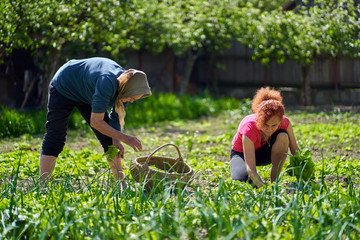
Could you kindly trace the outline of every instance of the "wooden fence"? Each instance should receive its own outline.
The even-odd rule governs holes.
[[[189,86],[188,91],[195,94],[206,88],[217,89],[220,94],[227,96],[232,96],[240,98],[247,97],[252,97],[256,89],[263,86],[269,86],[282,89],[285,97],[291,102],[300,104],[301,71],[299,64],[288,59],[282,65],[272,61],[269,67],[262,66],[259,61],[251,61],[251,50],[238,43],[234,43],[231,49],[226,49],[217,59],[216,64],[223,67],[214,70],[214,67],[207,56],[201,56],[194,66]],[[314,60],[310,73],[313,104],[341,104],[360,105],[360,59],[341,57],[333,58],[319,57]],[[185,59],[175,57],[170,50],[166,50],[160,54],[155,56],[145,51],[129,52],[125,68],[137,68],[146,72],[152,88],[159,92],[176,92],[182,77],[185,65]],[[16,74],[16,79],[10,79],[4,68],[0,68],[0,105],[20,106],[25,96],[24,87],[26,73],[33,70],[22,68],[13,70]],[[30,98],[36,104],[40,91],[36,90]]]
[[[213,72],[213,67],[210,63],[209,57],[203,55],[195,64],[188,89],[190,92],[195,93],[207,87],[212,87],[215,80],[219,93],[223,95],[241,98],[246,97],[252,97],[257,88],[264,86],[269,86],[281,89],[288,100],[293,103],[300,104],[301,72],[301,66],[294,61],[288,60],[281,64],[271,61],[270,66],[266,67],[262,66],[259,61],[251,59],[251,50],[248,48],[238,43],[234,43],[232,48],[225,50],[217,59],[217,65],[222,67]],[[344,57],[329,58],[327,57],[318,57],[314,59],[310,72],[311,90],[313,104],[343,104],[352,105],[356,104],[360,105],[360,59]],[[175,91],[180,80],[184,65],[184,59],[175,58],[170,51],[166,51],[156,57],[143,51],[140,58],[138,52],[129,54],[128,67],[140,67],[148,74],[150,83],[153,88],[162,91]]]

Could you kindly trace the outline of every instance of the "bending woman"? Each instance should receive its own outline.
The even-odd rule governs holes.
[[[289,119],[284,114],[285,110],[280,92],[267,87],[259,89],[254,96],[252,103],[252,110],[254,113],[243,118],[233,139],[230,160],[230,164],[231,178],[235,180],[252,182],[257,187],[261,187],[264,182],[257,172],[256,166],[260,166],[272,164],[271,173],[271,182],[275,182],[281,171],[287,155],[289,147],[291,154],[295,154],[295,151],[299,149],[297,145],[292,126]]]
[[[47,114],[46,131],[43,139],[42,150],[40,158],[40,175],[42,179],[49,178],[53,171],[56,163],[56,159],[63,149],[66,137],[68,119],[74,108],[78,109],[80,113],[91,127],[102,146],[105,153],[110,145],[114,145],[118,147],[121,152],[109,164],[115,179],[123,179],[124,175],[122,169],[121,160],[121,156],[124,152],[123,142],[137,151],[142,151],[142,146],[140,141],[137,137],[128,135],[122,133],[120,128],[124,126],[125,109],[128,103],[151,95],[150,89],[145,72],[132,69],[126,70],[112,60],[105,58],[96,57],[79,60],[71,60],[62,66],[56,73],[49,86],[48,110]],[[110,114],[108,114],[108,108],[112,108]]]

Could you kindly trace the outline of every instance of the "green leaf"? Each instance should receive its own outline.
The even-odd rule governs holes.
[[[305,151],[296,151],[296,155],[294,155],[290,156],[290,162],[287,168],[287,171],[290,176],[295,175],[299,182],[300,181],[302,180],[305,181],[315,178],[315,165],[311,158],[311,153],[310,149]]]
[[[120,151],[117,146],[113,145],[110,145],[108,149],[109,150],[105,152],[104,155],[105,156],[106,156],[108,162],[110,162],[118,155]]]

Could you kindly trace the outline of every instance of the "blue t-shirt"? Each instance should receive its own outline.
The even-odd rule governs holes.
[[[118,86],[117,78],[125,71],[122,67],[112,60],[105,58],[96,57],[80,60],[70,60],[57,71],[53,79],[53,84],[58,92],[67,98],[76,102],[80,102],[90,104],[94,113],[105,113],[111,106],[112,108],[109,117],[110,118],[109,125],[118,130],[121,130],[117,113],[115,111],[114,106],[117,95],[116,93]],[[128,106],[124,103],[124,107]]]

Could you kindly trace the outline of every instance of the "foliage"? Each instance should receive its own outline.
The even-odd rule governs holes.
[[[250,3],[256,8],[258,8],[262,10],[263,11],[269,11],[282,8],[285,4],[289,2],[288,0],[252,0],[248,0],[246,1]]]
[[[24,134],[43,134],[45,131],[46,115],[46,111],[43,110],[30,112],[20,112],[14,109],[8,109],[7,107],[1,106],[0,123],[0,135],[2,138],[9,137],[18,137]],[[68,126],[71,129],[80,129],[86,127],[87,125],[85,121],[79,113],[74,111],[69,117]]]
[[[229,48],[234,38],[237,34],[236,22],[244,22],[237,13],[245,5],[244,1],[227,0],[223,1],[203,1],[197,0],[175,1],[161,1],[155,0],[143,1],[139,0],[123,1],[110,0],[92,1],[56,1],[42,0],[35,3],[23,0],[14,2],[6,0],[0,10],[4,26],[0,32],[0,41],[4,46],[0,58],[2,59],[16,48],[29,49],[34,54],[37,64],[46,74],[45,79],[49,80],[60,63],[72,58],[80,56],[109,55],[115,60],[122,63],[126,60],[126,51],[145,50],[157,55],[166,48],[171,49],[175,56],[186,58],[186,65],[179,91],[180,95],[184,93],[196,59],[205,52],[209,53],[213,58],[225,48]],[[263,7],[261,2],[258,7]]]
[[[106,156],[108,162],[111,162],[120,152],[120,151],[117,146],[113,145],[110,145],[108,148],[108,152],[107,150],[104,154],[104,156]]]
[[[20,48],[29,49],[35,52],[44,48],[48,51],[59,51],[70,43],[74,44],[73,50],[81,46],[81,42],[86,44],[82,49],[83,51],[94,43],[101,40],[102,35],[100,31],[104,24],[107,14],[105,10],[112,7],[113,1],[81,1],[77,0],[69,1],[59,1],[43,0],[35,2],[23,0],[17,1],[10,1],[6,0],[2,2],[2,12],[4,29],[1,33],[0,38],[5,46],[8,53],[15,49]]]
[[[44,0],[33,2],[24,0],[16,1],[5,0],[0,5],[0,41],[2,45],[0,56],[1,60],[15,49],[29,49],[34,54],[37,64],[47,75],[45,79],[49,80],[60,63],[73,57],[99,55],[109,55],[115,60],[122,63],[126,60],[126,51],[145,50],[157,55],[166,48],[171,49],[175,56],[186,58],[186,65],[179,91],[180,95],[184,93],[196,59],[206,51],[215,67],[216,56],[225,48],[230,47],[234,38],[252,49],[254,59],[259,59],[267,67],[272,59],[282,64],[286,59],[293,59],[303,66],[310,66],[315,56],[320,55],[334,56],[341,55],[358,57],[360,45],[358,17],[359,7],[344,0],[339,1],[317,0],[315,5],[299,7],[294,11],[283,12],[280,7],[284,1],[231,0],[217,1],[186,0],[182,1],[135,0],[127,1],[106,0],[96,1],[56,1]]]
[[[237,5],[237,1],[231,1],[227,0],[223,1],[200,1],[188,0],[186,1],[174,1],[172,7],[172,14],[171,19],[173,22],[169,27],[170,38],[168,43],[170,48],[174,50],[175,55],[180,56],[185,54],[188,50],[195,51],[207,50],[211,52],[217,52],[222,51],[225,47],[229,47],[234,35],[233,22],[235,20],[232,13],[238,9]]]
[[[109,12],[110,13],[107,17],[107,26],[105,32],[104,49],[109,52],[115,57],[122,54],[124,50],[136,50],[145,49],[153,53],[160,53],[164,48],[166,39],[164,39],[164,34],[166,31],[163,24],[168,20],[166,15],[167,11],[164,8],[164,3],[154,0],[147,1],[133,0],[131,1],[124,1],[115,6],[113,6]]]
[[[24,133],[32,133],[34,129],[34,124],[31,119],[26,115],[25,114],[21,114],[15,110],[10,110],[5,107],[1,107],[0,122],[0,137],[3,138],[11,136],[17,137],[23,134]]]
[[[253,59],[260,59],[264,65],[268,65],[271,59],[275,59],[278,63],[282,63],[287,59],[292,59],[301,64],[311,65],[315,55],[327,55],[331,56],[342,55],[353,56],[358,57],[359,41],[358,37],[359,29],[357,11],[359,10],[353,4],[347,4],[347,1],[338,1],[335,3],[325,0],[318,0],[314,6],[310,7],[304,6],[298,7],[297,11],[282,11],[278,9],[269,12],[265,11],[257,15],[252,14],[252,18],[247,19],[247,33],[238,36],[239,41],[253,49]],[[249,11],[254,12],[250,7]]]
[[[249,102],[244,102],[231,98],[217,99],[217,100],[206,94],[203,96],[196,96],[184,95],[178,98],[175,94],[169,93],[168,94],[162,93],[156,93],[148,98],[139,100],[130,105],[127,109],[126,118],[126,126],[138,126],[159,123],[157,122],[168,121],[179,119],[193,119],[198,118],[201,116],[207,116],[217,114],[225,110],[237,109],[242,103],[249,105]]]
[[[232,12],[234,8],[232,1],[219,1],[206,2],[197,0],[177,1],[159,1],[155,0],[145,1],[136,0],[119,2],[115,0],[87,1],[56,1],[42,0],[35,3],[24,0],[14,2],[7,0],[1,3],[1,22],[3,26],[0,32],[0,41],[5,45],[1,57],[18,48],[30,49],[37,57],[44,48],[48,55],[67,50],[69,56],[81,52],[92,54],[102,50],[107,51],[115,59],[123,59],[123,51],[145,49],[153,53],[159,53],[166,47],[173,49],[176,55],[184,54],[187,49],[199,50],[205,47],[212,51],[220,51],[224,46],[228,46],[232,38]]]
[[[249,108],[249,100],[241,101],[231,98],[215,99],[207,94],[200,96],[195,96],[185,95],[180,98],[173,94],[169,93],[154,93],[151,97],[143,100],[139,100],[130,105],[127,109],[126,114],[126,128],[137,127],[145,125],[154,124],[164,121],[169,121],[177,119],[194,119],[203,116],[215,115],[225,110],[237,109],[241,104],[245,109]],[[2,107],[0,118],[0,137],[17,137],[23,134],[42,134],[45,132],[46,112],[42,111],[27,113],[21,113],[15,110]],[[89,129],[86,122],[77,110],[74,110],[69,119],[68,127],[71,129]]]
[[[302,180],[306,181],[314,179],[315,175],[315,165],[311,157],[311,153],[310,149],[305,151],[296,151],[296,154],[290,156],[290,162],[287,168],[287,171],[290,176],[295,176],[299,182],[300,181]]]
[[[237,39],[242,43],[248,46],[252,49],[252,59],[259,59],[262,64],[266,66],[270,66],[271,60],[276,60],[280,64],[289,59],[296,61],[301,66],[302,74],[300,77],[302,85],[302,101],[304,105],[311,105],[310,84],[309,75],[311,66],[314,60],[315,56],[322,56],[331,57],[342,56],[359,57],[360,47],[358,16],[359,7],[344,0],[340,1],[316,0],[314,6],[306,5],[300,6],[294,11],[283,11],[279,9],[261,12],[255,10],[252,6],[248,7],[248,14],[242,14],[244,21],[238,22],[240,30],[242,27],[246,31],[238,31]]]

